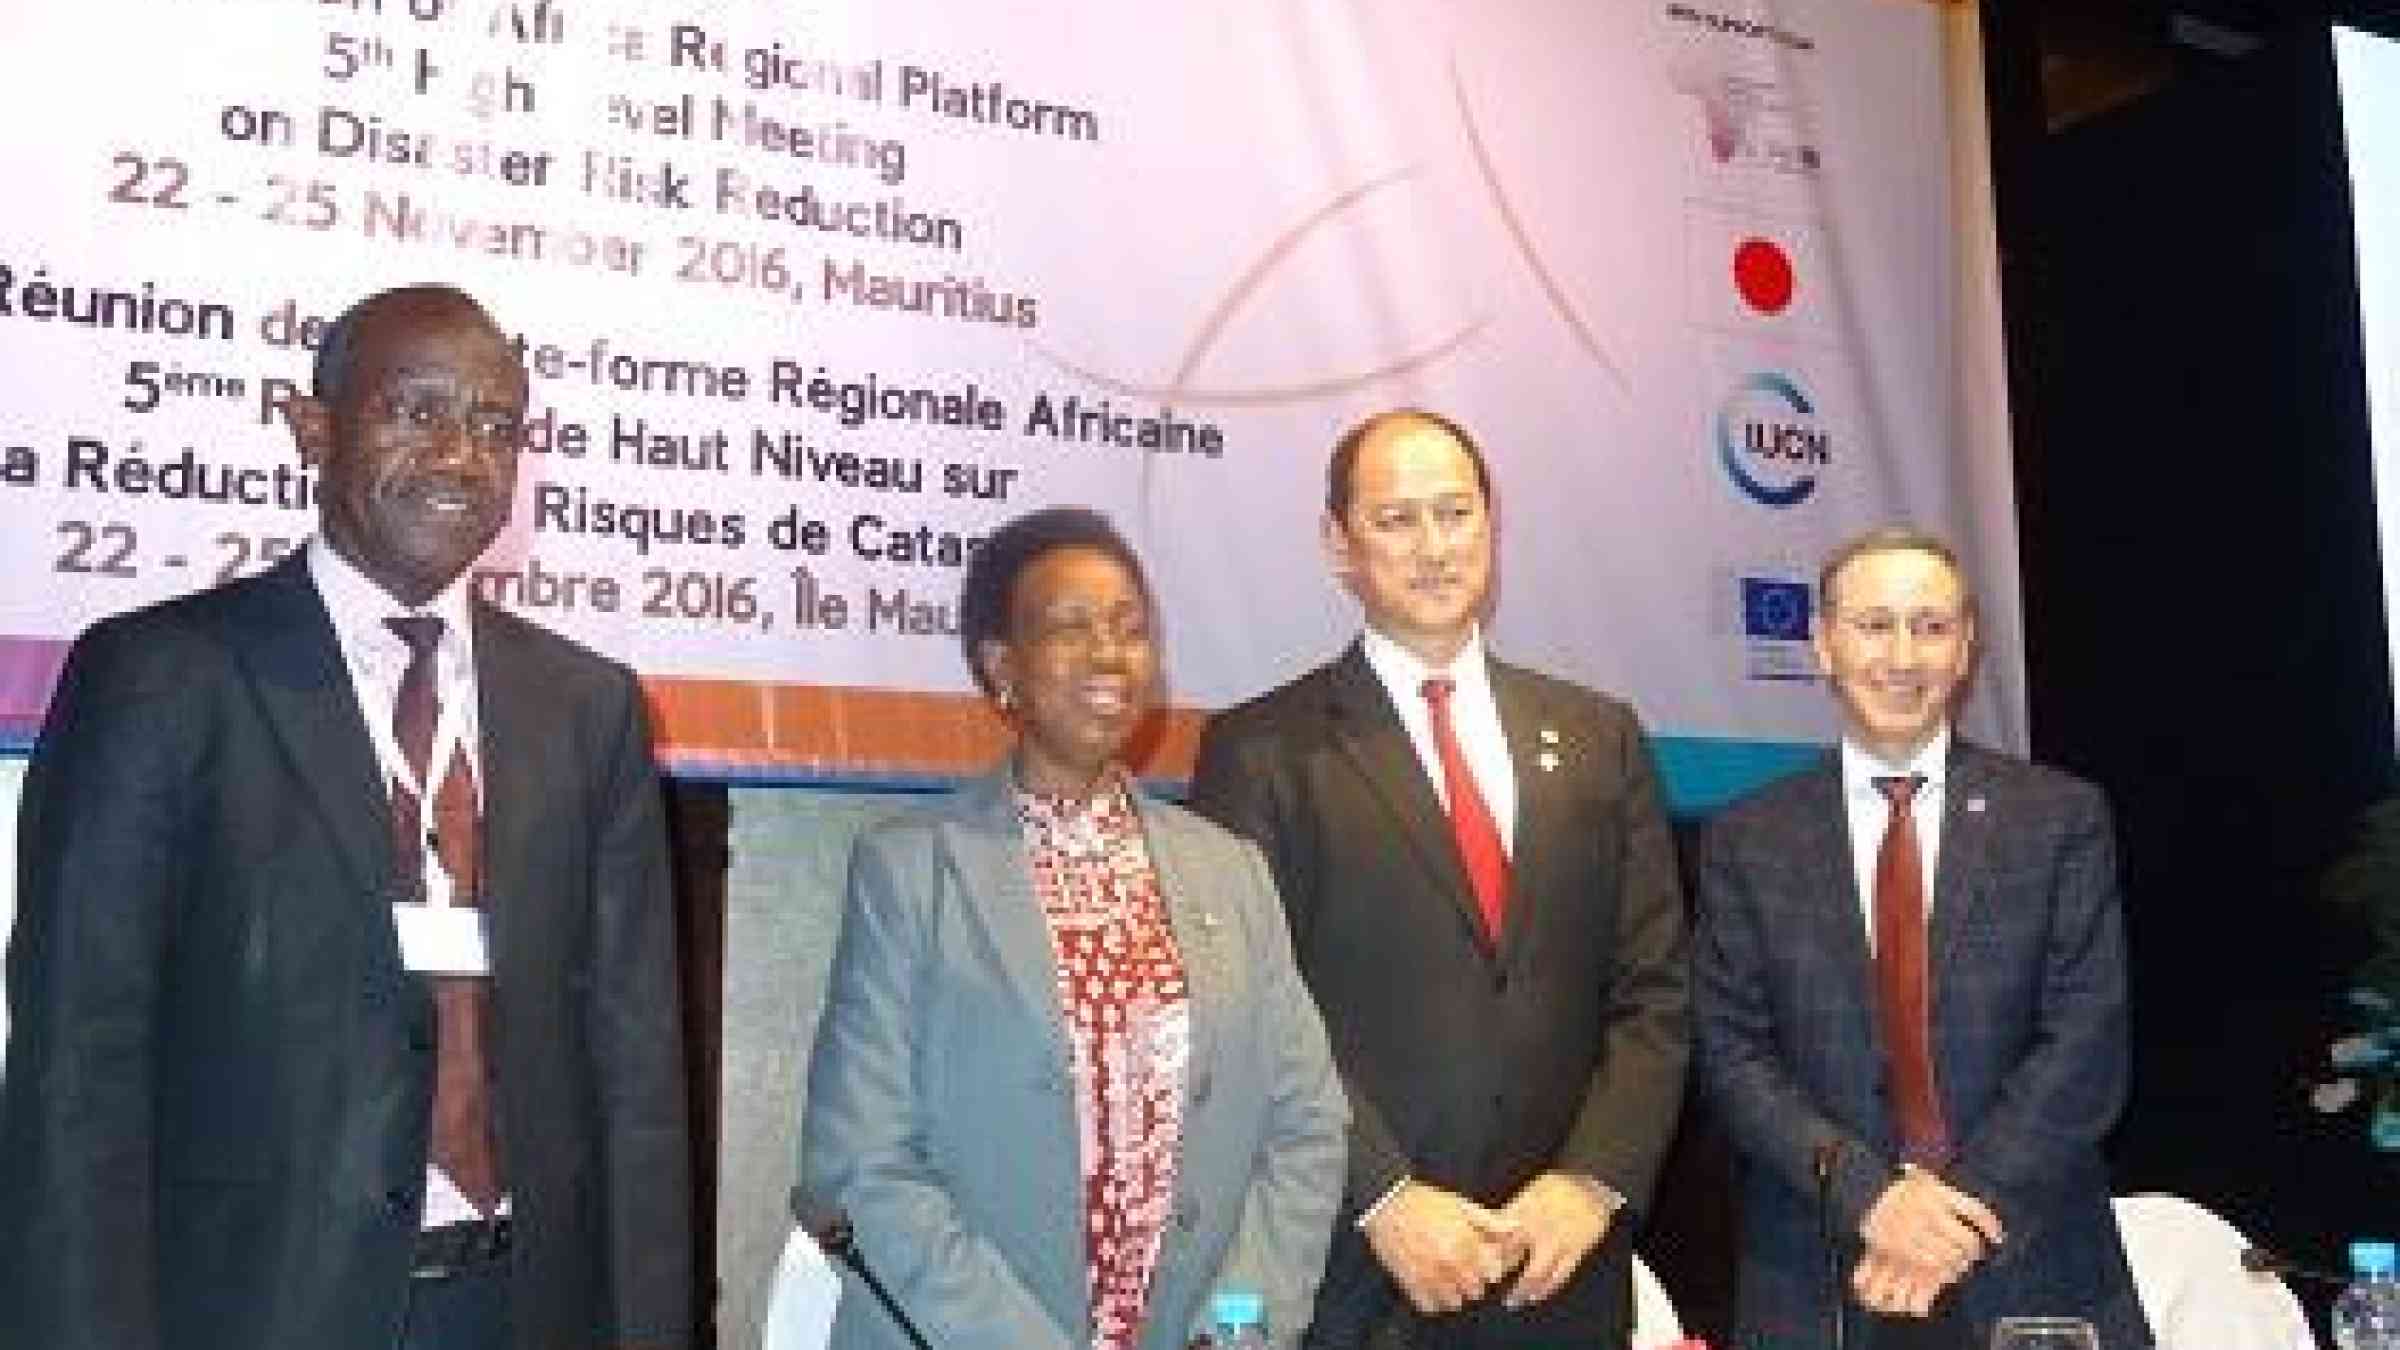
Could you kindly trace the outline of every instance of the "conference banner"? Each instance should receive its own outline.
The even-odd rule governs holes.
[[[332,316],[382,286],[446,281],[481,298],[520,349],[533,398],[513,523],[474,575],[479,593],[634,665],[654,696],[666,762],[680,772],[757,780],[941,778],[986,761],[1001,733],[972,692],[956,634],[961,567],[997,523],[1050,503],[1096,506],[1129,532],[1153,573],[1176,712],[1147,767],[1179,775],[1197,716],[1278,683],[1339,649],[1357,623],[1319,543],[1325,454],[1341,430],[1379,408],[1433,407],[1474,431],[1496,474],[1502,563],[1494,642],[1506,656],[1628,696],[1670,749],[1670,775],[1704,772],[1709,751],[1822,741],[1833,717],[1805,650],[1815,562],[1846,533],[1908,519],[1953,537],[1979,579],[1986,658],[1968,729],[2007,745],[2024,742],[2015,567],[1979,113],[1957,12],[1917,0],[1478,0],[1008,0],[719,0],[79,0],[0,15],[11,207],[0,221],[0,505],[10,586],[0,594],[0,728],[20,747],[35,733],[67,642],[99,617],[267,567],[310,537],[317,503],[282,420]]]

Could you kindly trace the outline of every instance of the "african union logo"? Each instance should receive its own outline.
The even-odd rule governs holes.
[[[1717,451],[1723,467],[1740,491],[1760,504],[1780,508],[1796,505],[1811,496],[1818,483],[1817,470],[1832,464],[1832,434],[1821,425],[1812,401],[1790,376],[1777,372],[1758,372],[1743,379],[1717,410],[1714,427]]]

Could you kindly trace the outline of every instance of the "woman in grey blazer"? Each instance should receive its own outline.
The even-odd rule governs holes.
[[[1270,875],[1255,848],[1180,808],[1142,796],[1122,764],[1122,751],[1151,708],[1157,682],[1153,600],[1136,556],[1103,517],[1059,508],[1015,519],[990,536],[967,570],[959,622],[972,673],[1019,733],[1007,761],[925,812],[866,831],[853,850],[844,923],[810,1071],[802,1157],[806,1193],[847,1212],[861,1253],[937,1348],[1172,1350],[1202,1328],[1211,1293],[1236,1289],[1263,1294],[1275,1344],[1296,1345],[1315,1292],[1344,1171],[1346,1111],[1318,1015],[1297,975]],[[836,1347],[898,1347],[906,1342],[879,1303],[852,1287],[840,1303]]]

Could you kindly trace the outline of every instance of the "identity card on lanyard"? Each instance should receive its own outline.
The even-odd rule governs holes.
[[[391,906],[404,968],[417,973],[462,976],[489,976],[488,917],[484,908],[456,904],[461,879],[452,877],[436,849],[434,792],[428,791],[400,748],[389,718],[368,718],[371,737],[387,781],[405,785],[415,798],[418,816],[415,837],[421,854],[419,871],[423,879],[424,902],[399,902]],[[466,698],[441,698],[440,712],[427,763],[436,773],[443,773],[475,730]]]

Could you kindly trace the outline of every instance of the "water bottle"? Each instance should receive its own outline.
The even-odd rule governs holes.
[[[2396,1267],[2400,1267],[2400,1250],[2390,1241],[2355,1241],[2348,1250],[2355,1279],[2334,1303],[2331,1315],[2333,1341],[2338,1350],[2400,1350],[2400,1280],[2395,1277]]]
[[[1211,1350],[1269,1350],[1263,1296],[1250,1290],[1227,1288],[1216,1293],[1211,1300],[1210,1322],[1211,1330],[1204,1343]]]

